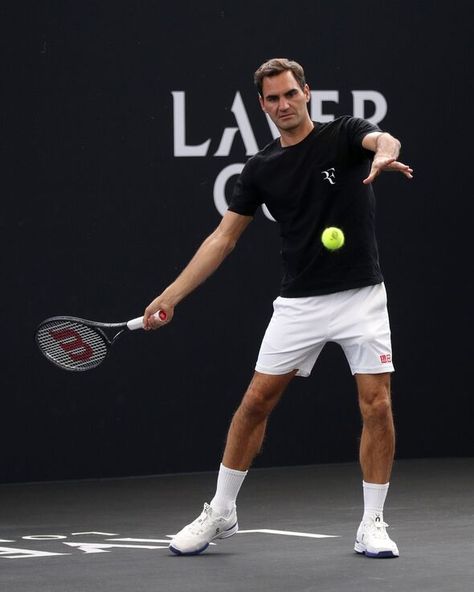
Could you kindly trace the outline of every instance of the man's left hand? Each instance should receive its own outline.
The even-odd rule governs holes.
[[[413,169],[410,167],[398,161],[394,158],[387,157],[382,155],[378,156],[376,155],[373,160],[370,172],[367,178],[363,180],[364,185],[372,183],[379,174],[384,171],[400,172],[410,179],[413,179]]]

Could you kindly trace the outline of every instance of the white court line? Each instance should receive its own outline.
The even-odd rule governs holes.
[[[339,538],[339,535],[333,535],[310,533],[291,531],[268,529],[253,529],[251,530],[238,530],[237,534],[252,534],[257,533],[289,536],[311,538],[321,539],[324,538]],[[115,538],[113,539],[106,539],[110,541],[125,542],[150,543],[170,543],[169,539],[160,539],[138,538]],[[176,535],[166,535],[170,538]]]
[[[339,538],[339,535],[330,535],[320,534],[306,533],[290,531],[277,530],[269,529],[256,529],[254,530],[239,530],[237,534],[261,533],[266,534],[274,534],[278,535],[291,536],[313,538]]]
[[[155,543],[165,543],[169,544],[170,543],[170,539],[159,539],[139,538],[110,538],[112,539],[107,539],[108,541],[125,542],[134,542]]]
[[[126,542],[149,543],[166,543],[168,546],[171,540],[175,535],[165,535],[169,537],[168,539],[164,539],[132,538],[124,538],[106,539],[109,541]],[[211,542],[210,545],[215,545],[215,543]]]
[[[110,549],[120,548],[141,549],[155,550],[156,549],[163,549],[167,548],[163,546],[149,545],[136,545],[118,544],[96,543],[83,543],[79,542],[75,543],[70,542],[66,542],[62,544],[75,548],[77,548],[84,552],[88,554],[95,553],[105,553],[110,551]]]

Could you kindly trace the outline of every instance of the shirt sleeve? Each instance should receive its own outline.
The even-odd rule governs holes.
[[[228,209],[238,214],[248,216],[253,216],[258,208],[263,202],[259,192],[254,182],[254,164],[251,158],[245,165],[234,186],[233,192]]]
[[[382,132],[382,130],[376,125],[364,119],[351,117],[347,121],[347,129],[351,148],[357,151],[365,153],[374,154],[370,151],[365,150],[362,146],[362,140],[367,134],[375,132]]]

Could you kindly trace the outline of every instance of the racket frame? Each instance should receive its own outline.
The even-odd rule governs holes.
[[[43,320],[36,328],[35,333],[35,340],[38,347],[45,358],[56,366],[64,370],[75,372],[82,372],[94,369],[101,365],[109,355],[110,348],[118,338],[127,328],[127,322],[115,323],[106,323],[70,316],[54,316]],[[53,322],[70,322],[82,325],[92,329],[102,340],[106,350],[105,354],[98,363],[87,367],[75,366],[67,366],[59,362],[53,357],[49,355],[42,346],[39,339],[39,333],[42,327]],[[103,329],[119,329],[111,338]]]
[[[144,317],[138,317],[125,322],[113,323],[108,323],[70,316],[54,316],[43,320],[35,329],[35,340],[38,347],[44,357],[52,363],[63,370],[75,372],[82,372],[96,368],[104,362],[108,355],[111,347],[122,333],[127,329],[131,331],[144,328],[143,321]],[[58,322],[73,323],[89,328],[101,339],[105,348],[105,353],[98,363],[86,366],[71,366],[61,363],[48,353],[41,343],[39,335],[41,330],[45,325]],[[166,321],[167,315],[164,311],[160,310],[154,314],[161,321]],[[106,333],[105,329],[118,329],[118,331],[111,337]],[[63,348],[66,354],[68,352]],[[80,337],[82,342],[82,335]],[[89,347],[91,345],[86,343]],[[69,357],[73,360],[72,356]]]

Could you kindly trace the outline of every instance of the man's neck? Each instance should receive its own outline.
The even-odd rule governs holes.
[[[309,117],[301,125],[294,129],[290,130],[280,130],[280,143],[282,147],[286,147],[291,146],[297,144],[306,138],[311,132],[314,128],[314,124]]]

